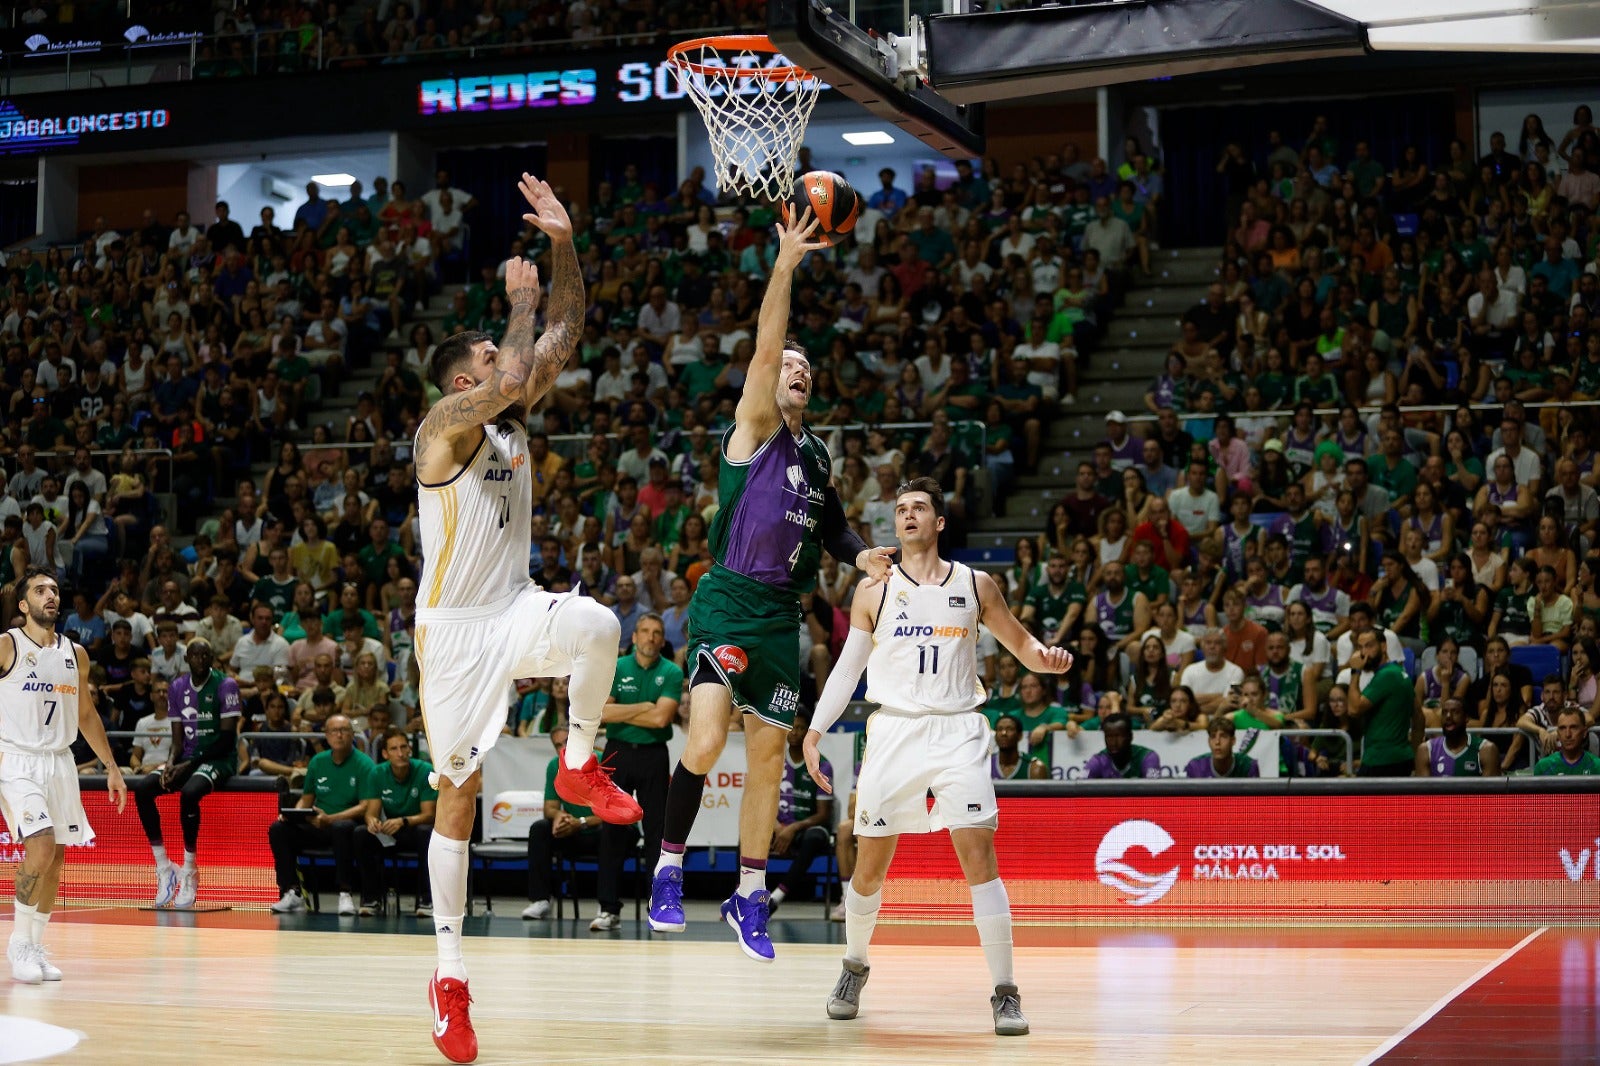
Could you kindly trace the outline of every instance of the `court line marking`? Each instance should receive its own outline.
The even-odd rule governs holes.
[[[1375,1050],[1357,1062],[1357,1066],[1370,1066],[1423,1026],[1447,1006],[1477,983],[1508,961],[1534,940],[1548,930],[1549,926],[1541,926],[1441,997],[1426,1009],[1404,1028],[1392,1036]]]

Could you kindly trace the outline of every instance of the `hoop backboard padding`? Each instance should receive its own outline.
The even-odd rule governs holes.
[[[931,148],[951,157],[964,158],[983,154],[985,144],[983,109],[981,105],[957,105],[905,70],[890,42],[871,34],[819,0],[770,0],[768,7],[768,36],[784,55],[875,115]]]
[[[668,50],[668,61],[707,125],[718,189],[778,201],[788,196],[794,184],[793,167],[822,83],[803,68],[788,62],[765,36],[748,35],[704,38],[680,43]]]
[[[932,16],[926,26],[928,76],[933,87],[948,100],[968,104],[1287,61],[1365,55],[1366,39],[1362,24],[1303,0],[1137,0],[1127,3],[1039,7],[981,14]]]

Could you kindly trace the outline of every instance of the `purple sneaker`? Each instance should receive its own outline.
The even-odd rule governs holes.
[[[721,907],[721,915],[727,923],[738,934],[740,949],[752,960],[760,962],[772,962],[776,956],[767,931],[769,912],[769,893],[763,889],[747,897],[735,892]]]
[[[651,929],[656,932],[683,932],[686,926],[682,902],[683,882],[683,870],[679,867],[666,867],[655,874],[652,880],[648,919]]]

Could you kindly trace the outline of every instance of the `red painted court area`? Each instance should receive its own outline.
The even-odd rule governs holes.
[[[1521,1066],[1552,1064],[1594,1064],[1600,1059],[1600,929],[1591,926],[1547,928],[1446,1002],[1432,1016],[1373,1061],[1388,1064],[1417,1063],[1515,1063]]]

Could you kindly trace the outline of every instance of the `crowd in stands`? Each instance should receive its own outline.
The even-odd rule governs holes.
[[[1474,771],[1577,772],[1559,751],[1562,708],[1576,708],[1584,730],[1600,723],[1600,697],[1593,670],[1600,628],[1600,470],[1592,444],[1600,386],[1600,230],[1593,218],[1600,196],[1600,136],[1585,105],[1554,135],[1532,114],[1512,141],[1495,131],[1482,159],[1451,141],[1446,162],[1431,167],[1414,146],[1387,163],[1317,118],[1301,142],[1274,132],[1263,145],[1228,144],[1216,167],[1226,183],[1228,241],[1205,299],[1188,310],[1136,431],[1119,411],[1107,415],[1107,432],[1039,538],[1018,545],[1013,584],[1025,612],[1079,652],[1059,703],[1018,683],[1024,730],[1074,729],[1120,712],[1156,730],[1205,728],[1220,713],[1253,730],[1296,726],[1345,729],[1366,742],[1365,772],[1467,773],[1427,755],[1424,728],[1469,727],[1496,752]],[[1404,662],[1415,707],[1396,696],[1393,722],[1378,724],[1370,697],[1381,662]],[[1342,749],[1320,743],[1283,745],[1283,768],[1305,774],[1348,772]],[[1142,773],[1124,744],[1116,774]],[[1362,653],[1366,633],[1377,632],[1381,657]],[[1372,771],[1374,738],[1384,753]]]
[[[520,55],[556,49],[566,52],[622,44],[634,47],[655,46],[713,29],[755,28],[765,23],[765,7],[740,0],[706,3],[645,3],[634,0],[580,0],[569,2],[514,0],[361,0],[347,5],[325,2],[213,3],[211,13],[192,3],[140,3],[135,18],[163,31],[206,34],[196,49],[194,77],[207,78],[361,67],[371,64],[440,61],[493,54]],[[14,8],[16,29],[57,33],[77,39],[120,40],[129,20],[120,4],[25,0]]]

